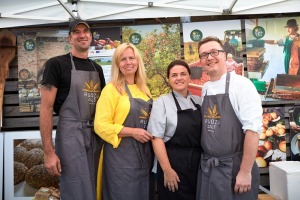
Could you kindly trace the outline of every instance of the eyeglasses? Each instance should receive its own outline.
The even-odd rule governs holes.
[[[226,52],[223,50],[214,50],[209,53],[203,53],[199,55],[199,58],[202,59],[207,59],[209,55],[209,54],[214,57],[219,55],[219,52]]]

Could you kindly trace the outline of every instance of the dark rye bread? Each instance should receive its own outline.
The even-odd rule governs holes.
[[[28,169],[23,163],[18,162],[14,162],[14,185],[19,183],[25,180],[25,175]]]
[[[51,176],[47,171],[44,166],[44,164],[40,164],[40,165],[33,166],[32,168],[28,170],[25,176],[25,179],[26,183],[35,188],[38,189],[42,187],[48,187],[52,186],[56,188],[59,188],[59,180],[57,176]]]
[[[15,148],[14,146],[14,161],[18,162],[22,162],[22,159],[24,155],[27,151],[25,147],[20,146],[16,146]]]
[[[28,169],[36,165],[42,164],[43,162],[44,157],[44,153],[42,149],[38,148],[34,148],[30,150],[26,152],[25,152],[22,158],[22,163],[25,164]]]
[[[41,139],[27,139],[25,140],[18,145],[21,146],[27,149],[27,151],[32,150],[30,149],[38,148],[43,149],[43,147]]]

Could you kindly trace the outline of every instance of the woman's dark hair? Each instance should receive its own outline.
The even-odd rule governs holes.
[[[172,61],[168,66],[167,71],[167,76],[169,79],[170,71],[175,65],[179,65],[184,66],[187,70],[189,74],[190,75],[191,75],[191,71],[190,68],[186,62],[181,60],[174,60],[176,61]]]

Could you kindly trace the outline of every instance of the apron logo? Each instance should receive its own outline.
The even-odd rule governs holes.
[[[205,117],[204,115],[205,118],[220,119],[222,117],[220,116],[219,115],[217,110],[217,106],[215,104],[213,108],[208,108],[208,112],[207,110]]]
[[[97,100],[99,97],[100,91],[100,87],[99,83],[96,83],[92,80],[88,81],[90,82],[86,81],[84,82],[84,86],[82,90],[84,92],[84,96],[88,98],[89,105],[90,104],[95,104]]]
[[[142,126],[145,130],[147,128],[148,118],[149,120],[150,113],[148,113],[145,109],[141,109],[141,112],[139,117],[140,121],[141,128]]]
[[[219,114],[217,110],[217,106],[215,104],[212,108],[208,108],[206,114],[204,115],[205,121],[204,119],[204,124],[205,124],[208,131],[209,132],[210,132],[214,133],[217,126],[220,125],[220,120],[221,116]]]

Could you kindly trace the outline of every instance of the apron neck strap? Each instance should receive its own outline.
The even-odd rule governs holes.
[[[174,99],[177,109],[177,110],[181,111],[182,110],[176,97],[175,96],[174,92],[172,90],[172,95]],[[190,99],[192,103],[193,103],[196,108],[198,108],[197,105],[191,97]]]
[[[229,92],[229,88],[230,78],[230,74],[231,76],[230,72],[227,72],[226,79],[225,92],[225,94],[228,94]]]
[[[71,62],[72,68],[72,70],[76,70],[75,65],[74,63],[72,54],[70,53]]]
[[[73,56],[71,52],[70,51],[70,56],[71,60],[72,70],[76,70],[76,68],[73,60]],[[87,57],[88,60],[92,65],[95,71],[97,71],[95,66],[92,61],[88,58]]]
[[[177,100],[173,91],[172,90],[172,95],[174,99],[177,109],[178,110],[182,111],[180,110],[182,110]]]
[[[230,74],[231,76],[230,72],[227,72],[226,75],[225,90],[225,94],[228,94],[229,92],[229,88],[230,78]],[[205,96],[207,96],[207,91],[206,89]]]
[[[133,98],[128,87],[126,83],[125,84],[125,89],[130,99],[132,99]]]

